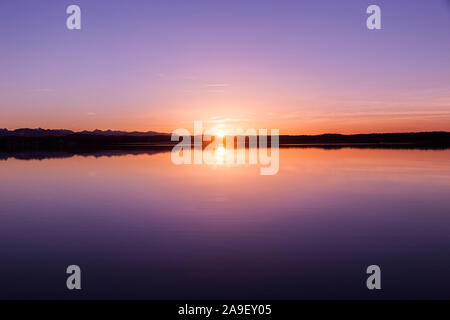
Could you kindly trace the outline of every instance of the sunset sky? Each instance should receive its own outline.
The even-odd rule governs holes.
[[[0,8],[0,128],[14,129],[24,127],[63,128],[75,130],[109,129],[171,132],[177,128],[192,128],[194,120],[202,120],[214,126],[241,128],[279,128],[282,134],[313,134],[329,132],[350,133],[450,130],[450,0],[347,0],[343,1],[329,0],[244,0],[160,0],[82,0],[1,0]],[[382,30],[367,30],[366,25],[366,8],[371,4],[378,4],[382,11]],[[82,11],[82,29],[70,31],[66,27],[66,6],[78,4]]]

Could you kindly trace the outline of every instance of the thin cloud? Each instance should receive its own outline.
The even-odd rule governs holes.
[[[210,83],[212,84],[207,84],[204,86],[209,87],[227,87],[230,85],[226,83]]]
[[[218,124],[227,123],[235,123],[243,122],[247,122],[251,121],[249,119],[241,118],[226,118],[222,119],[212,118],[208,120],[206,120],[203,122],[210,123]]]
[[[31,91],[36,92],[53,92],[56,90],[49,88],[36,88],[38,89],[34,89]]]

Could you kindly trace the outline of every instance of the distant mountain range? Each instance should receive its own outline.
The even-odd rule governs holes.
[[[12,130],[4,129],[0,129],[0,136],[32,137],[63,137],[75,134],[99,136],[128,136],[143,137],[152,136],[169,135],[166,133],[160,133],[152,131],[140,132],[134,131],[135,132],[117,131],[108,130],[102,131],[103,130],[86,131],[76,132],[71,130],[59,129],[51,130],[53,129],[46,129],[38,128],[36,129],[22,128],[20,129]]]

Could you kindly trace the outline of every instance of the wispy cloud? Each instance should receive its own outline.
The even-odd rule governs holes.
[[[358,112],[340,113],[339,116],[347,117],[352,116],[376,116],[381,117],[385,116],[392,117],[435,117],[450,116],[450,111],[440,110],[430,110],[428,111],[368,111],[366,112],[362,111]]]
[[[49,88],[37,88],[32,90],[34,92],[53,92],[56,90]]]
[[[204,86],[209,87],[227,87],[230,85],[226,83],[210,83],[212,84],[207,84]]]
[[[222,124],[223,123],[234,123],[247,122],[251,121],[249,119],[241,118],[226,118],[220,119],[216,118],[212,118],[204,121],[206,123]]]
[[[342,112],[341,111],[331,112],[298,111],[278,114],[278,117],[284,119],[303,119],[332,120],[347,118],[378,118],[401,119],[433,118],[450,118],[450,110],[405,110],[401,111],[379,110],[370,110],[366,111]]]

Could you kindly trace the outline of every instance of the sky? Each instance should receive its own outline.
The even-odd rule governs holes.
[[[178,128],[192,129],[194,120],[202,120],[206,125],[227,128],[278,128],[282,134],[357,133],[450,130],[450,0],[313,0],[225,0],[106,0],[1,0],[0,5],[0,128],[14,129],[23,127],[62,128],[76,130],[108,129],[170,132]],[[66,8],[73,4],[81,6],[82,30],[67,30],[66,25]],[[381,9],[382,30],[367,30],[367,6],[377,4]]]

